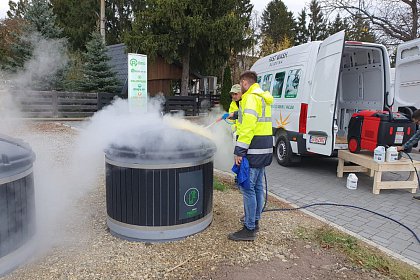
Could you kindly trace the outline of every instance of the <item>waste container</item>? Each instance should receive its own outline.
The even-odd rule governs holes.
[[[27,250],[25,246],[35,232],[35,202],[34,194],[33,163],[35,159],[35,155],[29,146],[21,140],[15,139],[4,135],[0,135],[0,274],[3,274],[17,266],[25,260],[24,256]]]
[[[105,151],[106,171],[106,186],[107,224],[113,234],[129,240],[146,241],[166,241],[180,239],[204,230],[212,221],[213,175],[213,156],[216,150],[214,143],[207,138],[186,130],[171,128],[165,128],[163,131],[159,129],[145,131],[138,139],[141,144],[136,147],[129,147],[122,144],[113,144]],[[166,138],[170,136],[173,140],[169,146]]]

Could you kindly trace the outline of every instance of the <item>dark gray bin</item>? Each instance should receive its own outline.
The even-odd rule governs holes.
[[[163,130],[148,131],[141,135],[141,146],[136,148],[113,145],[105,151],[106,167],[106,184],[107,224],[113,234],[129,240],[146,241],[166,241],[180,239],[204,230],[212,221],[213,183],[213,158],[216,148],[211,140],[188,131],[167,128]],[[163,145],[165,133],[171,135],[176,135],[177,141],[172,145]]]
[[[33,236],[35,232],[35,209],[34,186],[33,172],[32,168],[35,157],[34,153],[28,145],[20,140],[8,137],[4,135],[0,135],[0,274],[4,273],[23,262],[22,256],[25,245]]]

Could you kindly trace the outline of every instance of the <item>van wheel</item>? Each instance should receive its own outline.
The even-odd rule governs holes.
[[[355,153],[359,152],[361,148],[360,145],[359,140],[355,137],[351,137],[348,141],[348,148],[350,152]]]
[[[283,166],[288,166],[292,165],[293,161],[293,159],[292,161],[293,155],[289,140],[288,140],[286,135],[280,135],[277,140],[276,142],[275,151],[275,156],[278,163]]]

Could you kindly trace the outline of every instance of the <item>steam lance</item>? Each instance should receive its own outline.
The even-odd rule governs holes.
[[[227,121],[227,119],[232,116],[228,113],[226,113],[224,114],[213,122],[204,128],[209,128],[215,124],[221,121],[221,120],[225,120],[228,124],[232,124]]]

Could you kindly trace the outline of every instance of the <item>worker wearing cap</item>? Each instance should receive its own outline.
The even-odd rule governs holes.
[[[239,110],[239,101],[240,101],[242,96],[241,87],[239,84],[235,84],[231,87],[230,94],[232,98],[232,101],[229,108],[229,113],[233,113]],[[235,120],[235,122],[232,126],[232,131],[235,135],[236,129],[237,131],[238,120]]]
[[[242,94],[237,113],[238,123],[237,131],[238,137],[235,147],[234,154],[236,165],[240,166],[243,160],[249,165],[249,186],[245,187],[241,187],[245,212],[244,225],[242,229],[236,232],[229,234],[228,238],[237,241],[253,241],[256,237],[256,233],[259,229],[259,221],[261,217],[264,201],[263,178],[266,166],[271,165],[272,157],[273,145],[271,115],[271,105],[273,102],[273,98],[270,92],[262,90],[257,82],[257,74],[253,71],[246,71],[241,74],[240,79],[241,90]]]

